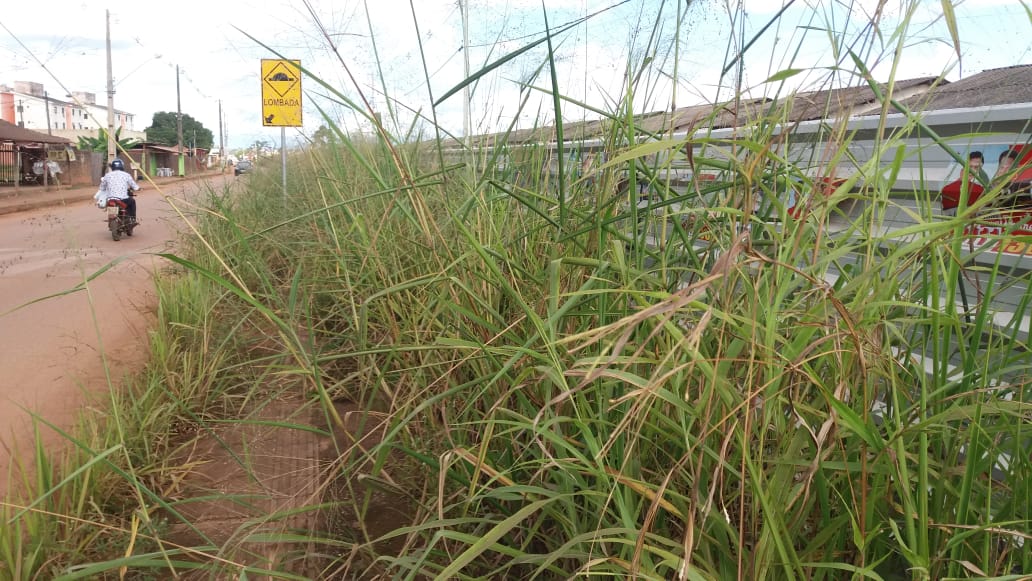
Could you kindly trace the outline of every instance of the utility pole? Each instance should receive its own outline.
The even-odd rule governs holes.
[[[178,175],[181,177],[185,175],[185,162],[183,154],[183,136],[182,117],[180,96],[179,67],[177,64],[176,69],[177,104],[177,128],[178,150]]]
[[[49,187],[48,177],[49,171],[49,162],[48,149],[49,145],[44,144],[43,149],[43,184],[45,188]],[[51,127],[50,108],[48,94],[45,90],[44,92],[44,101],[48,135],[52,135]]]
[[[110,11],[106,9],[106,45],[107,67],[107,139],[108,163],[112,162],[115,158],[117,149],[114,131],[114,88],[111,53],[110,16]]]
[[[52,135],[51,125],[52,125],[49,112],[50,108],[49,104],[48,93],[44,90],[44,102],[45,106],[48,135]]]
[[[219,145],[220,157],[219,161],[220,165],[221,173],[225,173],[226,161],[226,154],[224,146],[224,138],[222,108],[221,100],[219,100]]]

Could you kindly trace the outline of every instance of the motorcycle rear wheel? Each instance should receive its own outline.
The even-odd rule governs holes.
[[[111,219],[108,223],[111,234],[113,241],[119,241],[121,236],[118,219]]]

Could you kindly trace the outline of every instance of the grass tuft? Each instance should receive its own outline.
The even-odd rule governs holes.
[[[78,452],[57,467],[40,451],[31,502],[2,505],[0,580],[199,570],[210,576],[267,574],[279,578],[495,579],[593,577],[660,579],[875,579],[1014,578],[1032,571],[1029,547],[1028,351],[1019,316],[1030,301],[1026,276],[996,264],[974,263],[961,234],[977,215],[939,216],[933,191],[902,191],[896,184],[912,134],[928,129],[915,113],[901,131],[881,131],[867,160],[854,157],[844,125],[826,128],[822,169],[849,168],[849,178],[830,188],[790,153],[793,136],[776,132],[791,111],[792,95],[783,95],[729,136],[707,131],[722,111],[694,121],[699,132],[683,140],[634,114],[635,95],[653,91],[662,43],[648,39],[653,55],[628,66],[626,90],[603,115],[597,144],[522,142],[514,126],[469,151],[437,126],[429,141],[389,134],[381,123],[372,137],[351,134],[322,110],[329,137],[289,157],[290,204],[272,176],[255,173],[246,196],[212,193],[191,245],[169,258],[177,275],[159,283],[161,307],[152,340],[153,362],[111,405],[123,432],[96,421],[72,436]],[[300,431],[322,442],[314,498],[243,522],[226,541],[212,538],[183,512],[196,497],[184,483],[201,464],[184,461],[182,451],[207,440],[229,453],[226,464],[261,482],[256,450],[233,448],[224,429],[233,424]],[[470,85],[510,60],[546,51],[534,68],[547,82],[554,125],[539,120],[532,131],[563,142],[566,97],[555,73],[556,41],[567,25],[491,62],[463,82]],[[322,423],[260,415],[285,401],[316,412]],[[847,50],[830,40],[856,79],[870,79],[864,50]],[[767,79],[773,91],[804,70],[789,63]],[[871,85],[887,112],[896,103],[892,85]],[[901,44],[910,32],[906,21],[896,30],[866,29]],[[889,212],[907,213],[912,225],[889,232]],[[185,527],[195,533],[193,545],[166,542]],[[319,81],[344,104],[348,90]],[[1017,305],[1013,319],[1001,320],[1004,301]],[[790,213],[790,192],[804,212]]]

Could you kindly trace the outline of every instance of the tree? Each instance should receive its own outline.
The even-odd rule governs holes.
[[[79,136],[77,148],[81,151],[96,151],[107,152],[108,142],[106,133],[106,129],[99,129],[97,137],[93,137]],[[118,151],[127,150],[131,149],[140,141],[134,138],[120,139],[120,133],[121,129],[120,127],[115,130],[115,139],[117,143]]]
[[[146,129],[148,140],[167,146],[176,146],[178,142],[177,121],[177,114],[172,112],[156,112],[153,116],[151,126]],[[182,122],[184,141],[184,147],[189,147],[194,140],[196,134],[195,146],[204,149],[211,149],[214,142],[212,131],[206,128],[199,122],[186,113],[182,117]]]
[[[324,125],[320,125],[320,127],[316,130],[312,136],[313,145],[324,146],[337,141],[337,136],[334,132]]]

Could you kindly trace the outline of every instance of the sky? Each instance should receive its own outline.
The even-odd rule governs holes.
[[[544,38],[544,31],[567,29],[552,38],[556,81],[566,99],[561,110],[565,119],[598,118],[576,103],[610,111],[627,87],[628,72],[648,63],[633,97],[637,113],[728,99],[737,84],[755,96],[775,93],[781,81],[765,82],[779,70],[802,69],[783,81],[788,90],[859,83],[841,47],[853,47],[879,81],[943,75],[949,81],[992,68],[1032,63],[1032,16],[1018,0],[966,0],[955,3],[959,56],[939,0],[885,0],[878,15],[881,35],[869,35],[877,0],[796,0],[775,20],[784,2],[777,0],[612,0],[467,0],[469,49],[464,53],[463,0],[254,0],[247,3],[183,0],[171,3],[50,0],[45,11],[30,3],[8,3],[0,13],[0,83],[39,81],[54,97],[78,90],[95,93],[99,104],[106,103],[105,12],[110,11],[115,108],[135,114],[135,129],[145,129],[155,112],[177,110],[177,66],[181,109],[218,135],[220,105],[229,150],[263,142],[278,146],[281,129],[261,126],[261,59],[285,58],[301,60],[304,126],[286,130],[288,148],[304,143],[327,119],[348,132],[369,131],[368,121],[348,104],[367,105],[380,114],[391,132],[406,139],[432,132],[433,118],[444,132],[462,136],[466,123],[461,90],[435,107],[431,104],[466,78],[465,55],[472,73]],[[472,134],[552,122],[554,109],[546,90],[551,86],[546,48],[542,42],[483,76],[470,87],[469,125]],[[731,58],[747,45],[744,57],[729,66]],[[909,23],[904,35],[895,35],[904,20]],[[891,58],[900,46],[903,58]]]

